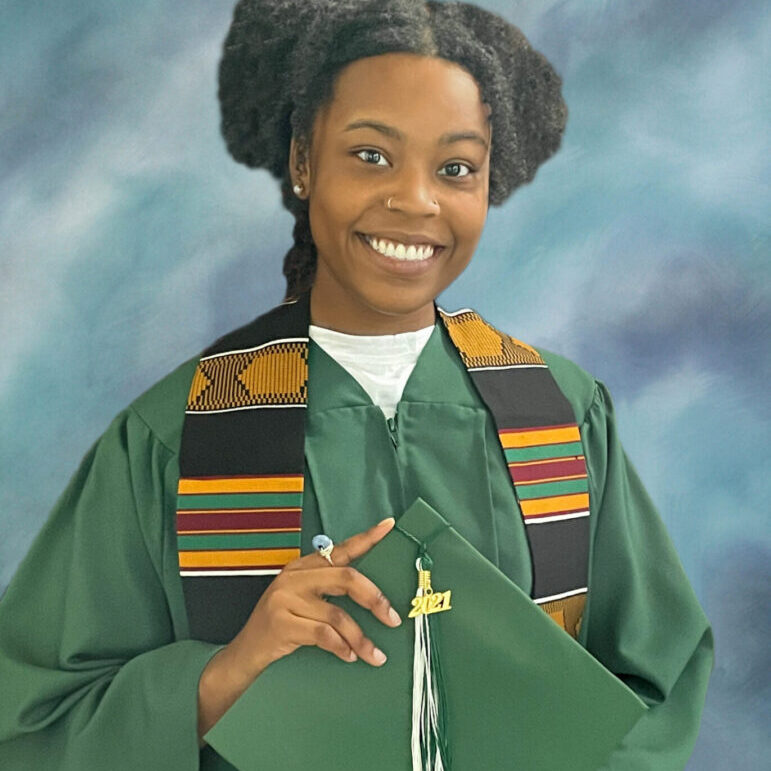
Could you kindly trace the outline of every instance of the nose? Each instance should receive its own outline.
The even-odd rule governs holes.
[[[405,167],[400,173],[391,178],[392,183],[389,187],[392,192],[386,198],[386,203],[391,196],[391,209],[400,211],[415,216],[428,216],[437,214],[439,210],[438,194],[436,190],[435,182],[423,169],[416,167]]]

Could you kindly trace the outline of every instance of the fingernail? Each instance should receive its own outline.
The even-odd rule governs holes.
[[[385,662],[387,658],[385,654],[379,649],[375,647],[373,654],[375,660],[379,665]]]
[[[395,518],[393,517],[389,517],[385,519],[378,523],[377,527],[379,527],[387,523],[391,522],[395,522]]]
[[[354,662],[357,660],[357,656],[354,651],[350,651],[348,655],[348,661],[350,662]]]
[[[389,611],[389,618],[393,624],[397,625],[401,623],[401,619],[399,615],[392,607]]]

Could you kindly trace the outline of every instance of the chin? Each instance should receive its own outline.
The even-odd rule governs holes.
[[[428,304],[433,302],[435,295],[425,291],[412,291],[395,287],[391,290],[383,289],[362,295],[367,305],[372,309],[388,315],[408,315],[418,312]]]

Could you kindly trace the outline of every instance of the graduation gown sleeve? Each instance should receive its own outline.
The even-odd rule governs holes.
[[[198,769],[197,686],[201,671],[219,646],[186,639],[183,598],[168,594],[176,566],[168,564],[170,524],[163,513],[176,486],[176,455],[163,443],[133,407],[121,413],[87,454],[26,556],[0,603],[0,767],[10,769],[112,769],[163,768],[167,771]]]
[[[695,744],[714,656],[712,629],[696,597],[662,521],[619,440],[611,398],[604,384],[596,381],[593,399],[581,429],[586,449],[593,504],[593,521],[588,600],[579,640],[602,663],[634,690],[650,706],[609,760],[602,771],[667,771],[684,768]]]

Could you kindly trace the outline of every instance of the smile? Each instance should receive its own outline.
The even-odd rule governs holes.
[[[432,257],[441,247],[436,248],[430,244],[417,245],[413,244],[408,245],[386,239],[379,239],[362,233],[363,239],[377,252],[387,257],[402,261],[419,262],[426,260]]]

